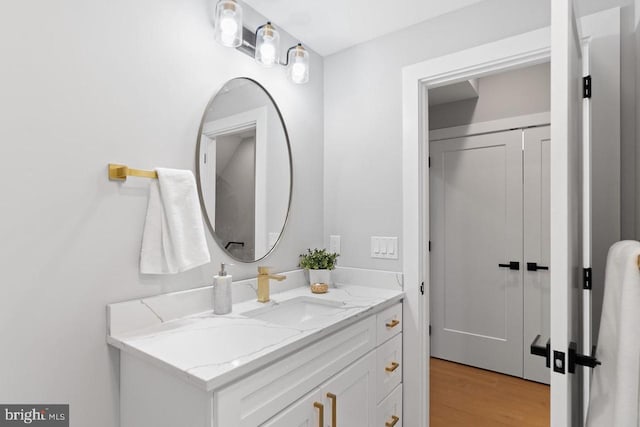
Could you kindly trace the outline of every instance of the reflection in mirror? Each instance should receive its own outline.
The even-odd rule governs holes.
[[[220,245],[228,254],[238,261],[251,262],[264,258],[276,245],[285,226],[289,210],[291,190],[291,159],[287,132],[276,104],[263,87],[250,79],[238,78],[229,81],[210,101],[202,120],[197,149],[197,162],[198,184],[201,202],[209,228]]]

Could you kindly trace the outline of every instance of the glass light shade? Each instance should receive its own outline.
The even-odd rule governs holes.
[[[256,61],[266,67],[270,67],[279,62],[280,52],[280,36],[278,31],[269,22],[257,30],[256,37],[255,57]]]
[[[215,38],[217,42],[226,47],[237,47],[241,45],[243,40],[242,35],[243,28],[242,19],[242,7],[233,0],[220,0],[217,4],[216,8],[215,23]]]
[[[293,82],[297,84],[303,84],[309,81],[309,53],[303,48],[301,44],[298,45],[288,50],[288,75]]]

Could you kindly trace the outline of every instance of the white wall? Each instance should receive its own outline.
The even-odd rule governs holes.
[[[360,45],[325,58],[325,235],[336,234],[342,235],[340,265],[400,271],[402,267],[401,252],[399,260],[378,260],[370,258],[370,236],[401,236],[402,229],[401,214],[401,139],[402,135],[401,82],[401,71],[404,66],[548,25],[550,17],[548,9],[535,2],[515,2],[508,0],[488,0]],[[513,19],[520,16],[525,19]]]
[[[478,79],[478,97],[471,99],[436,105],[429,107],[429,126],[431,130],[489,121],[550,111],[550,62],[483,77]]]
[[[289,225],[275,254],[264,261],[279,271],[296,267],[302,249],[322,245],[323,60],[312,54],[311,82],[304,86],[290,84],[283,69],[264,70],[242,53],[215,45],[207,0],[143,0],[129,1],[65,0],[61,2],[8,0],[0,3],[0,157],[3,165],[0,206],[0,270],[3,274],[0,301],[0,403],[71,403],[71,426],[113,427],[118,425],[118,354],[105,344],[105,306],[109,303],[176,290],[197,287],[210,282],[221,261],[230,261],[210,238],[212,264],[174,277],[142,277],[138,272],[140,242],[147,201],[147,180],[136,179],[123,184],[107,180],[107,162],[121,162],[137,168],[168,167],[194,169],[197,132],[202,113],[212,93],[231,77],[249,76],[263,83],[279,103],[291,137],[294,174],[292,212]],[[243,264],[229,268],[236,278],[255,276],[256,264]]]
[[[405,66],[549,25],[549,2],[531,1],[488,0],[460,10],[354,47],[325,58],[325,244],[330,234],[342,235],[342,248],[341,265],[388,270],[401,270],[401,253],[399,260],[378,260],[370,258],[370,235],[400,236],[402,231],[401,212],[401,70]],[[581,1],[583,14],[595,12],[609,7],[628,4],[628,0],[586,1]],[[633,126],[635,114],[629,117],[628,112],[623,112],[623,126]],[[623,180],[634,173],[634,165],[623,164]],[[633,136],[624,133],[622,144],[626,148],[634,144]],[[627,67],[621,84],[623,88],[630,81],[628,71]],[[634,205],[634,194],[627,191],[626,195]],[[627,15],[629,6],[625,6],[623,16]],[[625,105],[626,97],[625,93],[620,104]]]

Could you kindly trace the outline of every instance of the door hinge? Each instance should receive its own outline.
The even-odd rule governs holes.
[[[424,295],[424,282],[422,282],[419,289],[420,289],[420,291],[421,295]]]
[[[428,246],[428,251],[431,252],[431,242],[429,239]]]
[[[428,166],[430,169],[431,165],[431,158],[429,155],[428,160]]]
[[[586,290],[592,290],[592,268],[584,268],[583,271],[583,289]]]
[[[432,330],[432,328],[430,324],[429,326],[429,336],[431,336]]]
[[[590,75],[583,77],[583,98],[591,98],[592,94],[592,79]]]

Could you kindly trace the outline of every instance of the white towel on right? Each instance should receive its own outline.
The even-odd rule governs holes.
[[[640,241],[620,241],[611,247],[608,254],[605,276],[604,297],[596,356],[602,365],[596,367],[593,372],[587,421],[587,427],[639,427],[640,403],[640,271],[637,263],[640,252]]]
[[[144,274],[176,274],[210,262],[210,258],[197,191],[195,179],[191,171],[161,168],[157,168],[158,180],[150,183],[149,199],[143,235],[140,262],[140,271]]]

